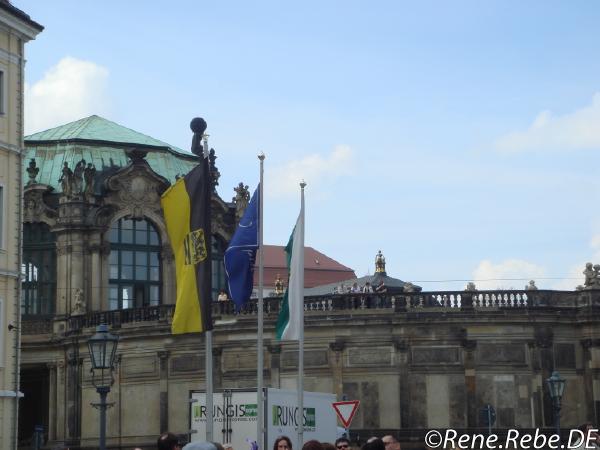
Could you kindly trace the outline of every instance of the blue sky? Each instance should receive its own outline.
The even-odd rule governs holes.
[[[480,288],[522,287],[533,277],[541,288],[572,289],[581,282],[585,261],[600,263],[599,163],[600,137],[600,3],[584,1],[341,2],[238,2],[54,1],[14,0],[14,4],[47,28],[27,48],[26,130],[32,133],[95,113],[187,150],[191,141],[190,118],[204,116],[221,175],[219,192],[226,201],[234,195],[233,187],[242,180],[254,188],[258,180],[258,150],[266,153],[265,243],[285,245],[299,210],[299,180],[306,178],[306,243],[362,274],[374,271],[374,255],[382,249],[390,275],[422,285],[427,290],[462,289],[470,279]]]

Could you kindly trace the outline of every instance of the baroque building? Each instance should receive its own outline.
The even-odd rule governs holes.
[[[170,328],[175,292],[174,267],[158,197],[179,176],[185,174],[197,163],[196,156],[98,117],[94,116],[25,138],[27,156],[23,252],[24,258],[22,348],[21,448],[29,448],[33,429],[41,424],[46,446],[65,445],[72,449],[94,447],[98,441],[98,415],[91,405],[98,397],[93,386],[86,344],[96,325],[104,322],[120,338],[115,382],[109,395],[107,440],[110,448],[154,448],[157,435],[166,429],[185,436],[190,428],[190,392],[204,389],[204,336],[197,334],[171,336]],[[514,291],[478,291],[475,286],[456,292],[421,292],[421,288],[387,275],[385,259],[380,251],[375,259],[375,275],[355,280],[385,288],[368,292],[333,291],[339,280],[355,281],[350,269],[323,290],[314,286],[305,299],[305,390],[336,393],[337,398],[362,401],[351,428],[352,438],[361,441],[373,434],[396,433],[405,448],[423,448],[422,439],[427,429],[450,427],[477,431],[481,425],[479,413],[484,404],[492,404],[497,412],[496,429],[552,427],[552,405],[545,381],[555,369],[567,380],[562,409],[562,426],[571,428],[588,419],[597,423],[600,415],[600,336],[596,336],[600,317],[600,283],[595,265],[588,268],[584,290],[568,292],[537,290],[533,285]],[[233,314],[231,302],[214,302],[213,375],[215,389],[253,389],[256,385],[256,306],[253,302],[240,314]],[[274,330],[280,303],[278,295],[265,298],[264,385],[295,390],[297,373],[297,343],[275,341]],[[238,191],[235,199],[228,203],[213,193],[213,295],[226,285],[221,256],[249,195]],[[218,181],[214,152],[210,152],[213,180]]]
[[[23,152],[23,92],[25,60],[24,51],[25,43],[33,39],[43,30],[42,26],[31,19],[27,14],[11,5],[9,1],[4,0],[0,2],[0,449],[15,449],[17,442],[16,438],[19,400],[20,319],[19,308],[20,288],[19,277],[20,262],[23,182],[21,177]]]

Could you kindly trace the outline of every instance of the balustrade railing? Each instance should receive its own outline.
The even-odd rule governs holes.
[[[304,309],[307,316],[315,315],[356,312],[375,313],[382,312],[386,314],[434,311],[455,312],[470,312],[510,309],[529,309],[572,308],[588,304],[592,300],[582,297],[581,292],[536,290],[513,290],[509,291],[446,291],[403,293],[399,294],[379,293],[333,294],[329,295],[305,297]],[[103,323],[115,328],[130,323],[157,322],[170,323],[176,305],[160,305],[140,308],[95,312],[67,317],[67,332],[76,332],[84,328],[94,327]],[[212,311],[214,318],[236,315],[240,317],[257,315],[257,299],[252,299],[239,312],[235,312],[235,305],[230,301],[212,303]],[[24,317],[22,330],[25,335],[52,333],[53,318],[38,319],[34,316]],[[264,301],[264,313],[267,318],[275,318],[280,311],[281,297],[266,297]]]

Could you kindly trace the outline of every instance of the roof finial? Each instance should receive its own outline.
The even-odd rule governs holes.
[[[380,249],[376,255],[375,264],[375,273],[386,273],[385,266],[385,258],[382,253]]]

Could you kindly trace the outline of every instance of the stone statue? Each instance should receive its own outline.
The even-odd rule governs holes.
[[[275,289],[274,293],[277,295],[282,295],[284,292],[283,282],[280,276],[280,274],[277,274],[277,277],[275,281]]]
[[[236,207],[236,217],[239,222],[249,202],[250,198],[249,189],[248,185],[244,185],[241,181],[238,186],[234,188],[236,195],[233,199]]]
[[[191,148],[191,152],[196,155],[200,157],[205,157],[204,153],[204,149],[203,140],[207,126],[206,120],[197,117],[193,119],[190,124],[190,127],[193,132],[193,138]]]
[[[538,288],[535,284],[535,282],[534,280],[530,280],[529,283],[525,287],[526,290],[538,290]]]
[[[378,273],[385,273],[385,258],[382,253],[380,249],[376,255],[375,262],[375,272]]]
[[[596,289],[600,288],[598,273],[600,268],[599,264],[594,266],[591,262],[587,262],[585,270],[584,269],[583,273],[585,277],[584,285],[585,289]]]
[[[83,159],[77,163],[73,172],[73,176],[72,193],[74,196],[79,195],[83,193],[83,175],[86,165],[86,161]]]
[[[32,158],[27,169],[27,172],[29,176],[29,180],[27,183],[27,185],[35,184],[37,175],[39,172],[39,168],[37,168],[36,162],[34,158]]]
[[[406,282],[403,287],[403,292],[405,292],[410,293],[415,292],[415,288],[414,284],[410,282]]]
[[[73,172],[68,166],[68,162],[64,162],[63,168],[62,170],[62,174],[59,180],[61,184],[62,191],[64,196],[68,197],[72,197]]]
[[[92,163],[88,163],[87,167],[84,170],[83,174],[85,182],[85,193],[86,197],[94,195],[94,186],[96,171],[95,167]]]
[[[473,292],[477,291],[477,290],[476,286],[474,282],[468,282],[467,287],[466,285],[465,291],[469,292]]]
[[[72,311],[72,315],[82,315],[86,313],[86,306],[83,297],[83,293],[82,289],[77,288],[75,291],[74,296],[74,301]]]

